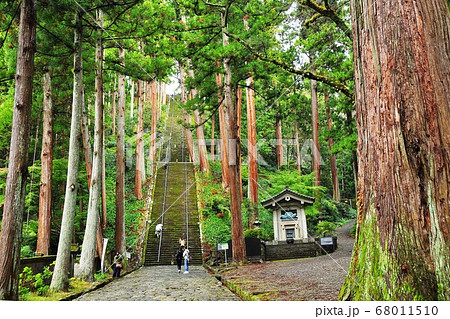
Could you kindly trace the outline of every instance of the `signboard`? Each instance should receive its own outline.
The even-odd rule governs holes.
[[[320,244],[323,245],[333,245],[333,237],[322,237],[324,238],[320,238]]]
[[[217,250],[228,250],[229,248],[228,243],[219,243],[221,244],[217,244]]]

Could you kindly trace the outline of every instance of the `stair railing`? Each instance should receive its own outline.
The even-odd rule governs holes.
[[[164,165],[165,169],[165,181],[163,199],[163,204],[161,216],[161,223],[163,226],[162,230],[159,237],[158,255],[157,260],[158,264],[160,261],[161,251],[164,226],[164,221],[165,209],[166,199],[167,189],[169,164],[170,158],[170,151],[171,141],[173,129],[173,108],[172,111],[171,122],[169,138],[166,148],[166,152]]]

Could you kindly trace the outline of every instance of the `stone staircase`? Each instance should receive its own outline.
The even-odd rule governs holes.
[[[167,166],[160,165],[156,179],[152,210],[146,244],[144,266],[163,265],[169,265],[176,262],[174,256],[179,246],[179,237],[187,238],[189,248],[192,258],[191,264],[197,265],[202,264],[202,258],[199,219],[197,203],[194,167],[192,163],[183,162],[183,157],[188,158],[188,154],[184,146],[182,134],[182,128],[176,122],[174,115],[169,119],[168,128],[172,133],[172,137],[170,140],[170,160]],[[163,223],[163,228],[161,238],[156,237],[155,232],[156,224]],[[165,203],[164,203],[164,190],[166,182],[167,175],[167,185]],[[166,143],[162,148],[168,148]],[[164,215],[160,217],[164,210]],[[160,158],[164,159],[165,155]]]

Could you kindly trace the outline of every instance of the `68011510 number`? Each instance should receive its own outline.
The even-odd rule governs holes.
[[[438,306],[423,306],[417,305],[415,306],[377,306],[375,310],[376,315],[396,316],[397,315],[406,316],[404,315],[413,316],[418,316],[423,315],[427,316],[431,315],[436,316],[438,313]]]

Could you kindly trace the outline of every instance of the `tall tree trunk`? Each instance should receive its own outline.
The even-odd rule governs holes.
[[[219,113],[220,147],[221,162],[222,176],[222,186],[224,190],[229,190],[229,185],[230,181],[228,163],[228,125],[229,127],[228,115],[223,108],[227,107],[223,104],[221,92],[222,88],[222,74],[216,74],[216,81],[218,89],[218,102],[222,104],[219,107]]]
[[[125,251],[125,175],[125,109],[126,105],[125,86],[125,74],[119,74],[118,91],[118,118],[117,137],[116,160],[116,207],[115,226],[116,224],[115,233],[115,250],[122,255]],[[125,54],[125,50],[121,48],[119,51],[119,55],[122,65],[124,65]]]
[[[50,67],[46,71],[44,75],[43,91],[44,95],[43,102],[43,132],[41,158],[41,181],[39,201],[39,224],[37,238],[37,243],[36,252],[41,253],[45,255],[49,255],[50,242],[51,220],[52,213],[51,209],[52,205],[52,182],[53,160],[53,139],[52,88],[51,78],[52,74]]]
[[[236,110],[237,132],[238,140],[241,141],[241,125],[242,103],[242,89],[238,87],[236,89]],[[241,168],[242,164],[242,160],[240,148],[239,149],[239,154],[238,158],[239,164],[239,189],[241,202],[243,202],[243,198],[242,179],[242,170]]]
[[[336,201],[340,201],[341,197],[340,195],[339,182],[336,161],[336,157],[334,153],[332,153],[334,141],[331,135],[328,139],[330,155],[330,165],[332,178],[333,192],[333,199]],[[326,92],[325,95],[325,105],[327,106],[326,110],[327,118],[328,129],[330,134],[331,134],[332,130],[332,125],[331,114],[330,109],[328,103],[328,92]]]
[[[320,176],[320,160],[319,137],[318,133],[319,129],[319,115],[318,110],[317,89],[317,85],[315,80],[311,80],[311,96],[312,118],[312,142],[313,140],[312,146],[313,162],[312,169],[315,173],[314,186],[320,186],[321,177]]]
[[[87,176],[88,180],[88,189],[90,186],[92,175],[92,154],[90,136],[88,124],[88,115],[87,113],[84,95],[84,90],[83,88],[82,96],[81,101],[82,99],[81,116],[81,133],[83,142],[83,146],[85,158]]]
[[[211,160],[215,160],[215,120],[216,114],[214,114],[212,115],[211,128]]]
[[[89,201],[85,232],[83,240],[80,262],[80,272],[79,277],[87,281],[93,281],[96,244],[96,236],[98,229],[98,224],[100,219],[99,212],[99,206],[101,187],[101,173],[102,169],[103,147],[103,70],[102,66],[103,62],[103,44],[102,38],[103,14],[101,10],[97,10],[97,19],[100,27],[96,30],[96,66],[95,89],[95,129],[94,140],[93,163],[92,177],[89,195]]]
[[[284,159],[283,158],[283,148],[282,131],[282,127],[281,116],[277,115],[276,118],[276,147],[277,165],[279,170],[282,167]]]
[[[157,98],[156,94],[157,92],[157,88],[156,81],[154,81],[151,85],[151,99],[152,109],[151,128],[150,149],[149,162],[150,170],[150,174],[154,174],[156,167],[156,145],[155,147],[157,133],[156,135],[157,125]]]
[[[199,112],[196,108],[194,111],[194,118],[196,125],[197,141],[198,145],[199,159],[199,165],[200,171],[205,172],[209,172],[209,163],[207,158],[207,154],[205,138],[204,133],[204,125],[202,124],[202,120],[200,116]],[[194,99],[197,94],[196,90],[192,88],[191,93],[191,99]],[[189,69],[189,76],[194,79],[194,73],[192,69]],[[189,62],[188,65],[189,68]]]
[[[351,0],[355,63],[355,80],[358,132],[358,225],[355,248],[347,279],[341,292],[341,299],[388,300],[450,300],[450,125],[450,52],[448,48],[450,41],[450,18],[446,1],[430,0],[402,1],[401,5],[392,5],[392,1],[361,1]]]
[[[116,76],[114,76],[114,80],[112,96],[112,108],[111,112],[112,118],[112,134],[115,135],[116,133],[116,95],[117,97],[116,88]]]
[[[141,200],[143,196],[142,191],[142,186],[145,180],[145,169],[144,156],[143,133],[143,116],[144,112],[143,110],[144,106],[143,95],[143,81],[138,81],[138,117],[137,137],[136,144],[136,160],[135,183],[135,195],[136,199]]]
[[[186,126],[184,130],[186,141],[188,151],[192,162],[195,163],[197,161],[194,149],[192,132],[189,128],[191,124],[190,123],[190,118],[188,113],[183,108],[183,121]],[[187,103],[187,93],[185,83],[185,72],[183,64],[179,60],[178,63],[180,74],[180,80],[181,98],[181,102],[183,106]]]
[[[257,145],[256,122],[256,115],[254,93],[254,84],[253,77],[249,77],[246,81],[247,87],[246,91],[247,109],[247,124],[248,146],[248,196],[250,203],[250,210],[249,227],[253,228],[253,224],[258,218],[258,212],[257,208],[258,202],[258,178],[257,155]]]
[[[239,160],[240,154],[240,141],[238,135],[237,112],[232,93],[232,75],[229,57],[224,57],[223,62],[225,73],[225,84],[224,88],[225,96],[225,110],[229,115],[229,157],[228,162],[230,178],[230,188],[232,232],[232,254],[234,262],[246,262],[246,251],[243,230],[241,206],[240,185],[240,164]],[[223,47],[228,46],[227,26],[224,15],[222,12],[223,42]]]
[[[92,174],[92,165],[93,167],[92,158],[92,152],[90,139],[90,135],[88,125],[88,118],[87,111],[85,106],[84,89],[83,90],[82,95],[81,120],[80,118],[81,126],[81,134],[83,142],[83,146],[85,158],[86,169],[87,175],[88,189],[90,189]],[[104,225],[106,225],[106,201],[103,201],[103,186],[102,188],[102,222],[98,226],[97,236],[96,240],[97,244],[96,249],[100,257],[103,249],[103,233]],[[103,184],[104,174],[103,176],[104,169],[102,169],[102,182]],[[106,193],[104,196],[106,197]]]
[[[50,287],[54,290],[67,290],[69,282],[68,275],[70,271],[70,257],[72,237],[74,225],[74,219],[76,211],[76,203],[78,187],[78,179],[79,157],[80,143],[79,139],[80,135],[80,127],[81,115],[83,104],[83,81],[82,48],[82,13],[80,9],[75,14],[74,45],[75,50],[74,55],[74,80],[73,91],[72,114],[69,148],[67,177],[63,213],[57,253],[56,262]]]
[[[135,94],[135,80],[134,82],[131,78],[130,82],[131,81],[130,98],[130,118],[133,119],[134,106]]]
[[[295,144],[296,148],[296,157],[297,169],[300,175],[301,175],[302,172],[301,167],[301,155],[299,143],[299,139],[298,124],[297,119],[294,123]]]
[[[0,300],[8,299],[13,300],[18,300],[18,271],[20,259],[20,253],[25,194],[26,179],[28,174],[28,156],[30,120],[32,100],[32,84],[33,80],[36,33],[36,3],[32,0],[23,0],[21,8],[17,57],[16,78],[12,129],[7,180],[6,184],[2,226],[0,241]]]
[[[106,227],[107,221],[107,217],[106,194],[106,161],[105,138],[104,134],[105,130],[105,126],[104,123],[105,117],[103,112],[103,124],[102,133],[103,131],[102,138],[102,151],[101,174],[101,186],[102,212],[100,222],[100,227],[103,231]],[[101,242],[103,243],[103,235],[101,238]],[[99,256],[101,256],[101,249],[100,252]]]

